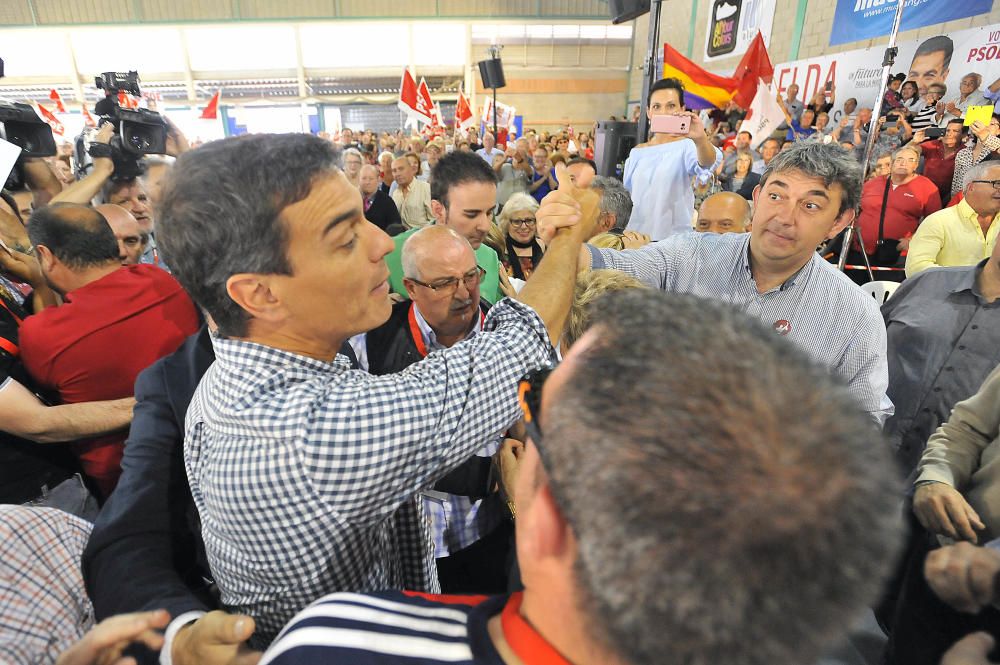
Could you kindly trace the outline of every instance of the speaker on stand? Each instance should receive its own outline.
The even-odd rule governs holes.
[[[595,161],[597,168],[597,173],[602,176],[612,177],[622,180],[624,164],[631,150],[637,143],[637,124],[633,122],[617,121],[598,121],[594,137]]]
[[[491,88],[493,91],[493,131],[494,137],[497,137],[498,131],[497,125],[498,111],[496,104],[496,89],[505,87],[506,83],[500,53],[502,49],[502,45],[493,44],[489,47],[488,52],[491,58],[477,62],[480,73],[481,80],[484,88]]]

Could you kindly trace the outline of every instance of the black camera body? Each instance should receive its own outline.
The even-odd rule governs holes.
[[[115,134],[110,141],[111,157],[114,163],[114,179],[130,179],[140,176],[145,171],[140,157],[149,154],[166,154],[167,124],[159,113],[145,109],[127,109],[120,107],[117,93],[122,92],[137,96],[141,95],[138,72],[125,72],[105,72],[95,78],[95,85],[107,93],[106,97],[95,105],[95,113],[102,118],[99,124],[113,123]]]
[[[51,128],[40,118],[29,104],[0,102],[0,138],[18,146],[22,151],[11,173],[3,187],[13,191],[24,189],[25,184],[23,163],[25,158],[54,156],[57,151]]]

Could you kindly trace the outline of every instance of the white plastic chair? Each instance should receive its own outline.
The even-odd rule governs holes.
[[[889,281],[872,281],[861,285],[861,289],[873,297],[880,306],[886,302],[899,287],[901,283]]]

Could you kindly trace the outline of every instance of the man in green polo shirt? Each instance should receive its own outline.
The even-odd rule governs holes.
[[[496,205],[497,178],[494,170],[475,154],[456,151],[440,159],[433,169],[431,177],[431,207],[437,224],[451,228],[469,241],[475,252],[477,262],[486,272],[480,291],[481,297],[493,304],[505,295],[501,287],[501,275],[503,268],[495,251],[483,242],[492,224]],[[403,283],[403,272],[401,262],[402,247],[408,237],[418,229],[414,229],[394,237],[395,249],[385,259],[390,272],[390,287],[393,292],[409,298]]]

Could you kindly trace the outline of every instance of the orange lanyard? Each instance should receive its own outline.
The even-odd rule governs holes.
[[[411,335],[418,352],[422,358],[426,357],[428,353],[422,332],[418,324],[416,316],[415,304],[411,302],[408,314],[408,318]],[[480,329],[485,321],[485,315],[480,307]]]

